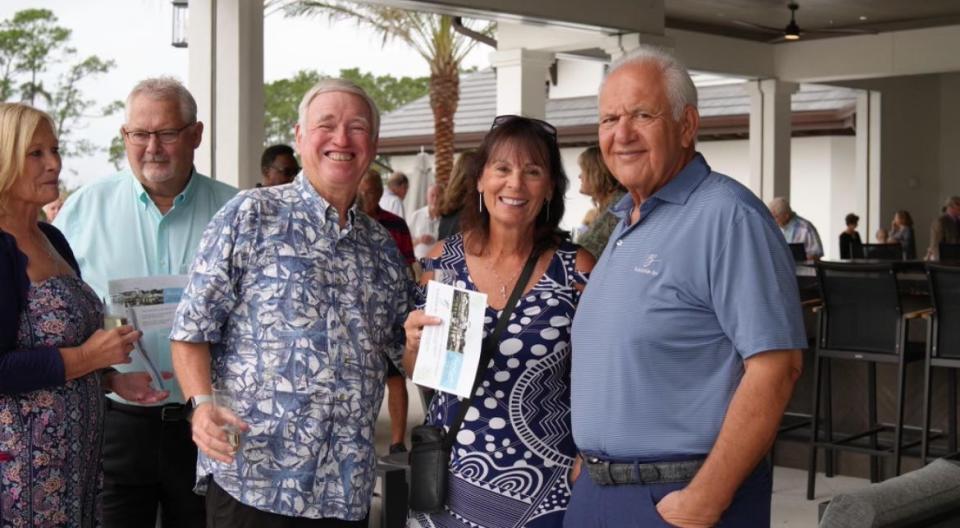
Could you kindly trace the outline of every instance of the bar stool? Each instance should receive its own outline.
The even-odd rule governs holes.
[[[899,475],[901,458],[902,446],[906,364],[923,358],[922,343],[911,343],[907,340],[908,320],[921,317],[922,313],[903,314],[894,263],[839,263],[817,262],[817,272],[823,305],[818,312],[818,335],[814,359],[814,399],[808,470],[807,499],[814,499],[817,450],[823,448],[828,461],[835,450],[846,450],[870,455],[870,473],[872,483],[880,480],[880,457],[892,456],[894,460],[894,473]],[[824,374],[830,371],[830,363],[836,359],[867,362],[868,373],[868,425],[866,430],[835,439],[831,397],[822,400]],[[877,416],[876,363],[897,365],[896,416],[893,424],[880,423]],[[889,431],[893,433],[892,445],[881,447],[878,434]],[[868,441],[866,446],[854,442],[864,439]],[[820,436],[821,420],[824,430],[823,440]],[[821,401],[827,410],[821,416]]]
[[[948,446],[946,459],[958,455],[957,442],[957,369],[960,369],[960,266],[949,266],[940,264],[928,263],[926,268],[932,307],[928,328],[924,377],[923,434],[921,448],[921,456],[924,463],[928,462],[929,447],[930,441],[936,438],[930,436],[930,412],[933,404],[932,393],[932,371],[934,367],[947,369],[948,382],[947,386]]]

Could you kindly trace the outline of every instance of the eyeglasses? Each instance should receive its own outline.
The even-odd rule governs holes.
[[[192,122],[185,125],[177,129],[168,129],[153,131],[138,130],[130,131],[123,129],[123,133],[128,140],[135,145],[148,145],[151,135],[156,135],[159,142],[165,144],[171,144],[177,142],[182,131],[196,123]]]
[[[549,123],[543,120],[516,115],[501,115],[495,117],[491,127],[491,131],[501,126],[514,121],[524,121],[532,123],[538,126],[545,132],[555,141],[557,140],[557,129]]]
[[[299,166],[288,167],[286,168],[270,165],[268,168],[280,173],[286,177],[291,178],[296,176],[301,170]]]

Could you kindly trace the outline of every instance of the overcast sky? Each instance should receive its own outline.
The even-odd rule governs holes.
[[[79,56],[97,55],[103,59],[114,59],[118,65],[110,73],[87,82],[83,86],[86,95],[95,96],[99,105],[124,98],[137,80],[150,76],[171,75],[187,82],[188,51],[170,46],[172,9],[170,0],[98,0],[94,2],[71,0],[3,0],[0,4],[0,20],[8,19],[17,11],[29,8],[46,8],[54,12],[61,25],[72,30],[71,45],[77,49]],[[379,75],[410,76],[429,76],[429,68],[422,58],[404,45],[392,42],[383,48],[378,34],[346,22],[331,25],[321,18],[286,18],[280,13],[266,16],[264,30],[264,74],[267,82],[291,76],[300,69],[315,69],[327,74],[336,74],[340,69],[356,67]],[[62,177],[70,187],[105,176],[114,170],[103,154],[87,158],[65,159]],[[123,116],[119,113],[108,118],[92,119],[83,134],[98,145],[106,146],[122,124]],[[488,65],[489,50],[479,45],[465,61],[465,67]],[[51,75],[47,82],[52,84],[56,77]]]

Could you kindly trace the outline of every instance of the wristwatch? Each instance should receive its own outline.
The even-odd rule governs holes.
[[[185,405],[186,411],[186,417],[187,421],[191,421],[194,411],[201,405],[212,402],[212,395],[196,395],[189,398]]]

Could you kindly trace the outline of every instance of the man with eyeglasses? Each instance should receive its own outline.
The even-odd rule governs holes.
[[[261,157],[261,172],[262,182],[257,184],[257,187],[268,187],[290,183],[301,170],[294,155],[294,151],[290,146],[282,144],[268,146],[264,151]]]
[[[130,168],[86,186],[74,193],[56,218],[55,225],[67,236],[85,279],[101,298],[107,298],[109,280],[187,274],[205,227],[213,216],[237,192],[235,188],[197,173],[193,166],[194,152],[202,140],[203,124],[197,121],[196,102],[187,89],[173,78],[151,78],[137,84],[126,99],[126,123],[120,128]],[[154,526],[159,506],[164,527],[202,527],[205,520],[204,500],[193,493],[196,454],[180,388],[174,379],[166,386],[172,391],[167,401],[151,405],[121,399],[114,394],[108,395],[103,446],[104,487],[103,492],[103,521],[104,527]],[[157,368],[167,374],[173,370],[166,331],[146,331],[141,343]],[[144,371],[145,367],[138,358],[129,364],[115,366],[120,371]]]

